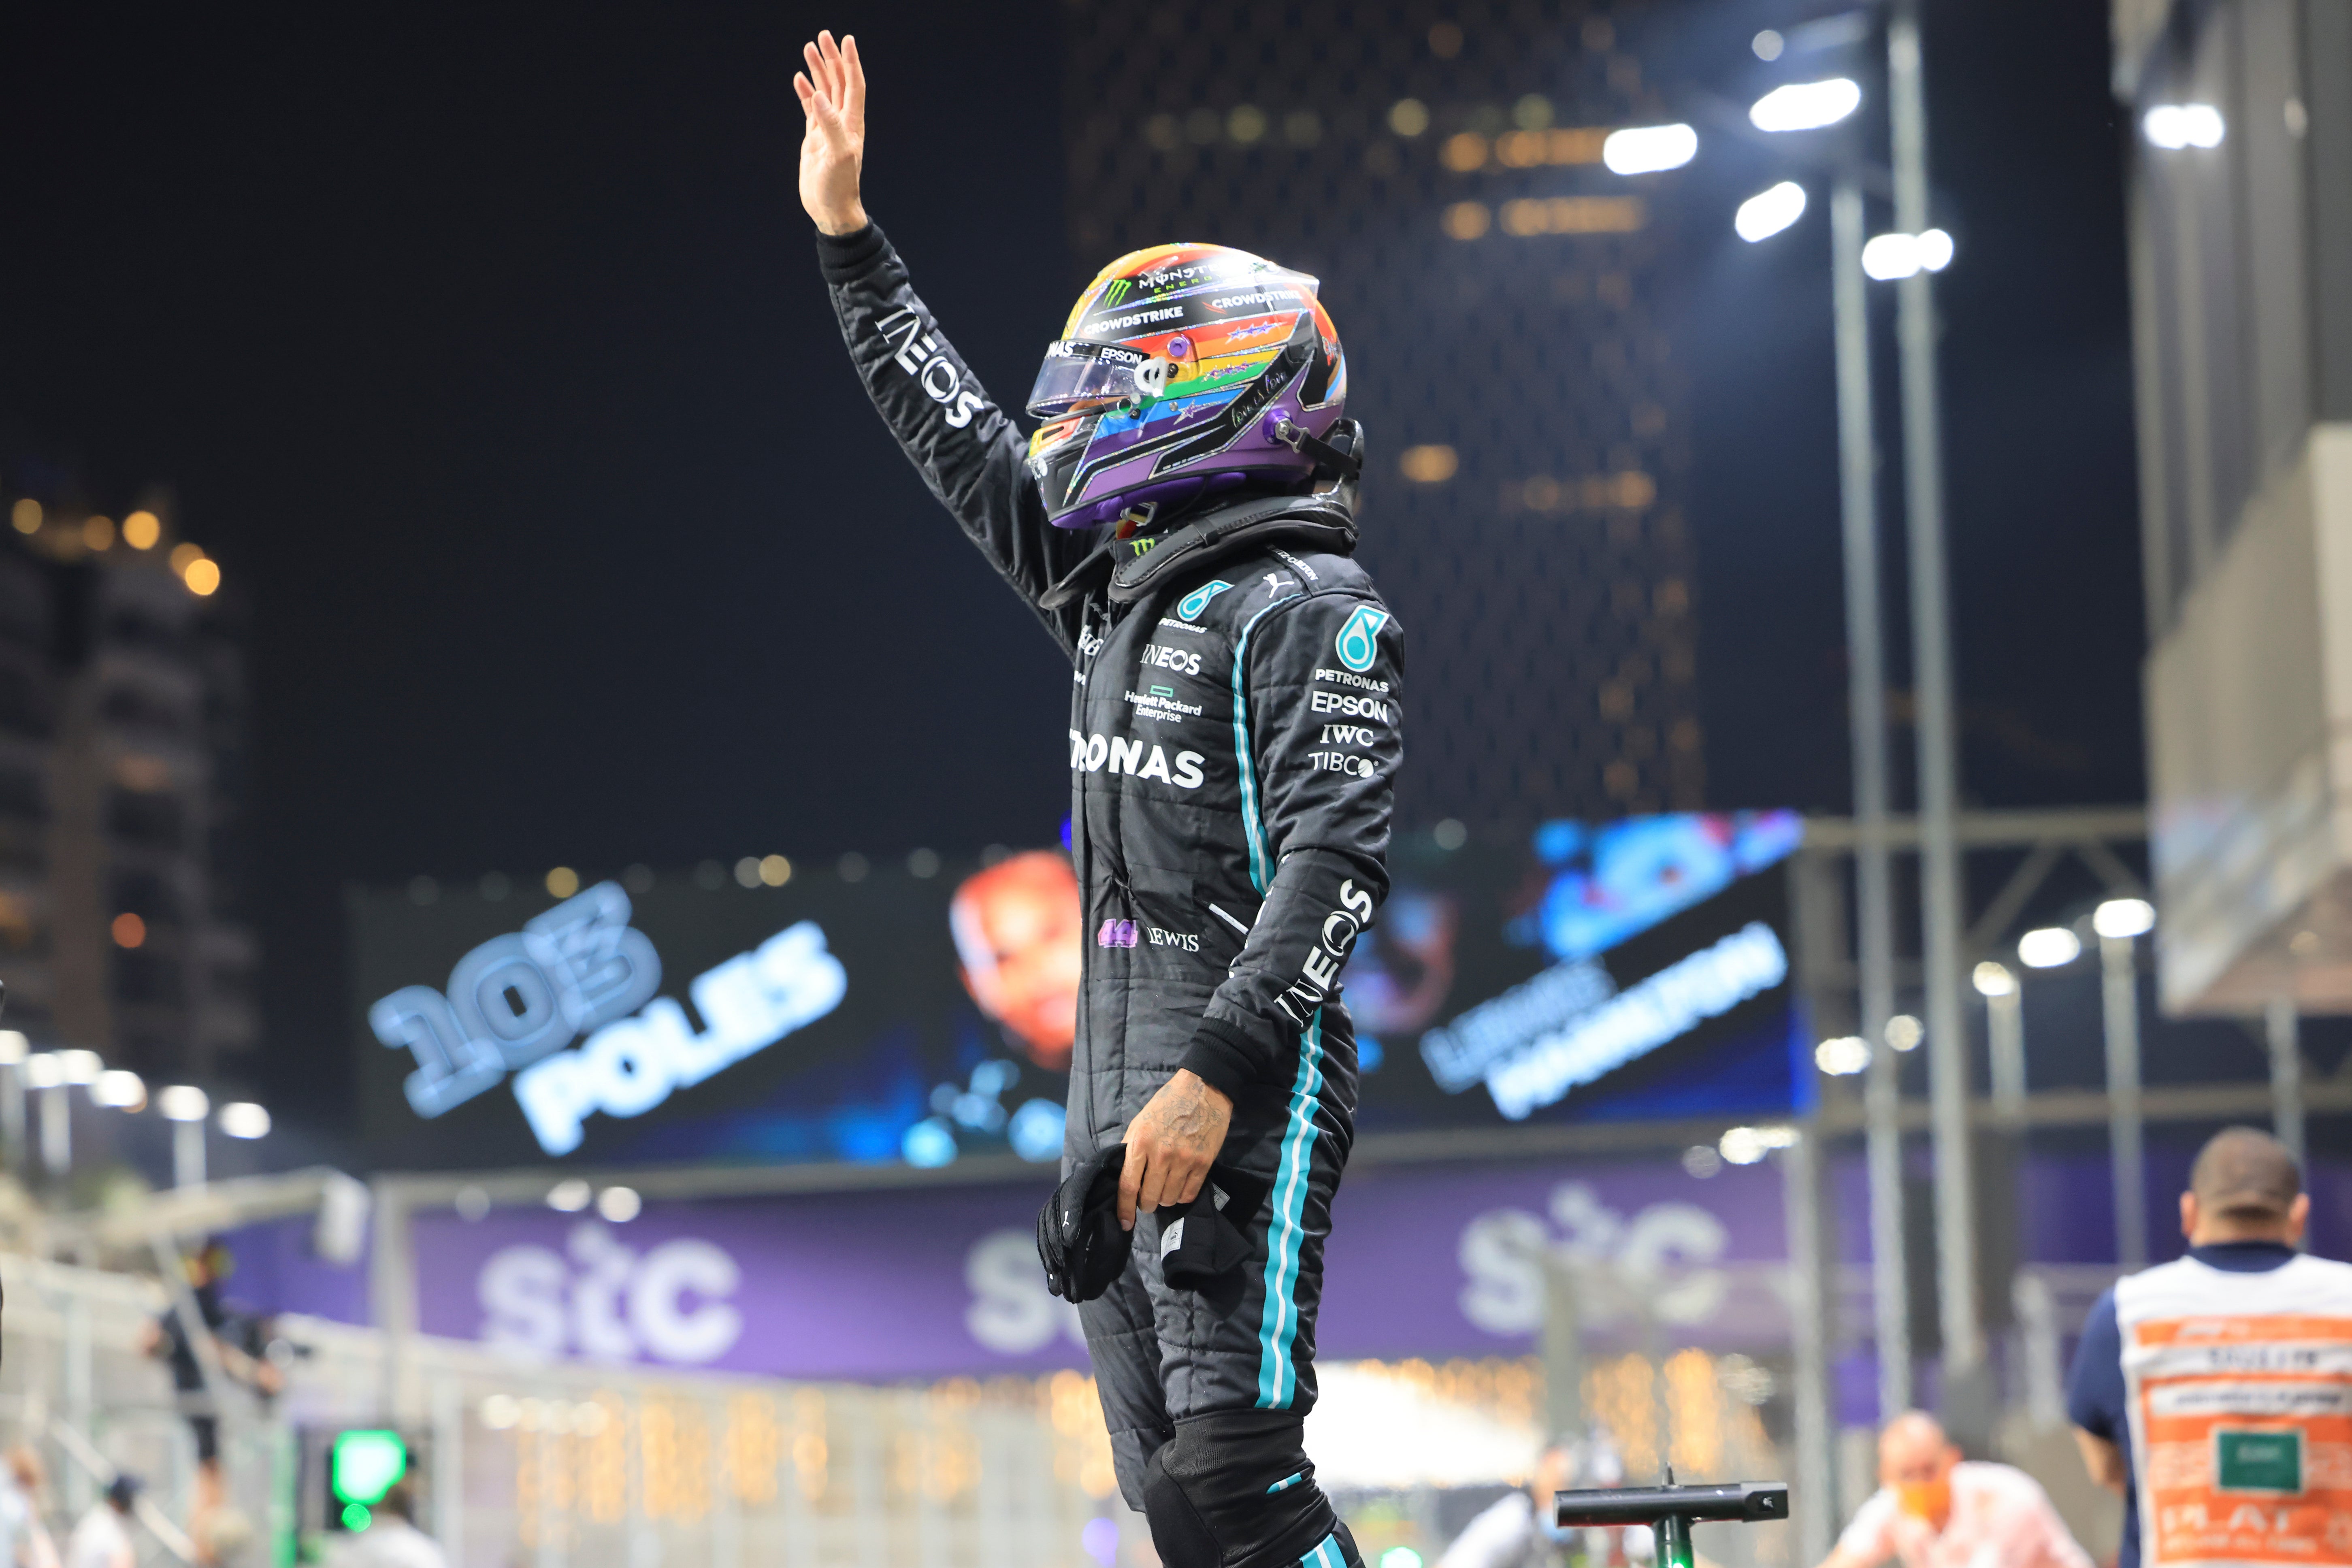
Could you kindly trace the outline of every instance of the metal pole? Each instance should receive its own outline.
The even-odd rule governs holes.
[[[205,1128],[205,1121],[183,1121],[173,1123],[173,1179],[175,1187],[204,1186],[207,1181]]]
[[[1828,1384],[1827,1321],[1829,1314],[1824,1269],[1820,1163],[1816,1133],[1807,1127],[1782,1153],[1780,1161],[1790,1250],[1789,1303],[1791,1314],[1797,1492],[1801,1500],[1795,1510],[1799,1561],[1816,1563],[1830,1553],[1837,1524],[1832,1497],[1833,1468],[1832,1436]]]
[[[1944,543],[1942,463],[1931,275],[1923,270],[1899,284],[1898,316],[1914,647],[1927,1046],[1928,1049],[1944,1387],[1972,1386],[1984,1357],[1978,1286],[1969,1127],[1969,1052],[1961,995],[1961,882],[1956,831],[1957,762],[1953,721],[1953,679]],[[1888,44],[1895,220],[1899,230],[1916,235],[1928,227],[1925,109],[1917,0],[1901,0],[1890,23]]]
[[[1546,1294],[1539,1350],[1545,1384],[1545,1441],[1569,1442],[1582,1437],[1586,1425],[1582,1406],[1583,1362],[1575,1263],[1556,1249],[1548,1249],[1543,1261]]]
[[[1884,1039],[1894,1007],[1891,866],[1885,837],[1888,790],[1883,629],[1875,499],[1877,457],[1874,440],[1864,280],[1860,259],[1864,239],[1863,197],[1852,178],[1841,175],[1832,189],[1831,216],[1850,709],[1854,798],[1857,941],[1861,984],[1861,1033],[1873,1047],[1865,1094],[1875,1337],[1882,1419],[1909,1408],[1912,1395],[1903,1209],[1898,1061]]]
[[[2015,1127],[2022,1123],[2027,1092],[2027,1075],[2021,1016],[2021,989],[2012,978],[2009,990],[1987,996],[1991,1076],[1991,1100],[1996,1116],[2005,1126]]]
[[[60,1082],[45,1086],[40,1089],[39,1136],[43,1166],[47,1176],[61,1181],[69,1174],[72,1160],[69,1086]]]
[[[2269,1052],[2274,1133],[2301,1165],[2305,1158],[2305,1138],[2302,1095],[2297,1005],[2292,994],[2273,997],[2266,1008],[2266,1031]]]
[[[26,1152],[26,1122],[22,1048],[18,1047],[14,1062],[0,1062],[0,1149],[4,1149],[6,1168],[21,1172],[25,1167]]]
[[[2133,938],[2102,936],[2103,996],[2111,1149],[2118,1262],[2126,1271],[2137,1271],[2148,1264],[2147,1199],[2145,1179],[2135,943]]]

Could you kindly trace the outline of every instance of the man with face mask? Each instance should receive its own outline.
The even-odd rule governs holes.
[[[2020,1469],[1996,1463],[1967,1461],[1933,1417],[1915,1410],[1898,1416],[1882,1430],[1879,1449],[1881,1488],[1860,1509],[1822,1568],[1873,1568],[1898,1559],[1903,1568],[2092,1568],[2090,1559],[2072,1536],[2040,1485]]]

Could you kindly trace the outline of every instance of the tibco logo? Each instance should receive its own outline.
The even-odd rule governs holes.
[[[1307,753],[1311,771],[1338,773],[1349,776],[1370,779],[1378,775],[1378,766],[1372,759],[1344,752],[1331,751],[1317,751]]]
[[[1070,731],[1070,767],[1089,772],[1110,771],[1142,779],[1156,779],[1187,790],[1197,789],[1205,782],[1202,765],[1206,759],[1202,753],[1188,750],[1177,752],[1172,770],[1161,744],[1150,745],[1147,756],[1145,742]]]

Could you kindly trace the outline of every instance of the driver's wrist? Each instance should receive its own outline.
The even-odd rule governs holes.
[[[819,231],[830,237],[838,238],[846,237],[867,226],[869,220],[861,202],[854,202],[848,207],[815,216],[814,221]]]

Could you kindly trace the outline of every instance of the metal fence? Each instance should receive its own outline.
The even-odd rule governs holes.
[[[341,1534],[322,1469],[327,1438],[346,1428],[392,1426],[407,1441],[423,1522],[461,1568],[740,1568],[753,1563],[804,1568],[1151,1568],[1148,1533],[1118,1499],[1095,1386],[1078,1372],[891,1387],[670,1373],[631,1365],[529,1361],[498,1349],[286,1317],[276,1324],[288,1387],[267,1404],[232,1386],[219,1396],[223,1498],[202,1507],[188,1402],[148,1346],[173,1297],[153,1279],[0,1254],[7,1305],[0,1352],[0,1445],[33,1447],[52,1477],[46,1511],[60,1536],[118,1468],[149,1483],[140,1543],[150,1564],[207,1559],[231,1568],[332,1559]],[[1400,1546],[1431,1561],[1473,1512],[1522,1478],[1550,1417],[1542,1356],[1335,1364],[1308,1441],[1370,1560]],[[1760,1333],[1751,1352],[1684,1345],[1670,1326],[1595,1322],[1580,1336],[1577,1405],[1613,1436],[1629,1479],[1643,1479],[1669,1458],[1686,1478],[1771,1479],[1794,1475],[1784,1400],[1795,1368],[1771,1341],[1787,1332],[1780,1268],[1738,1269],[1727,1287]],[[2031,1268],[2019,1274],[2014,1330],[2003,1348],[2003,1456],[2024,1460],[2063,1437],[2063,1355],[2111,1269]],[[1707,1551],[1727,1568],[1780,1568],[1798,1556],[1790,1525],[1724,1533]],[[1848,1335],[1870,1321],[1865,1269],[1835,1275],[1831,1311]],[[1867,1433],[1856,1428],[1843,1446],[1841,1514],[1871,1487]],[[2103,1499],[2052,1491],[2088,1545],[2111,1532]],[[1447,1465],[1414,1466],[1414,1433],[1444,1435]]]

